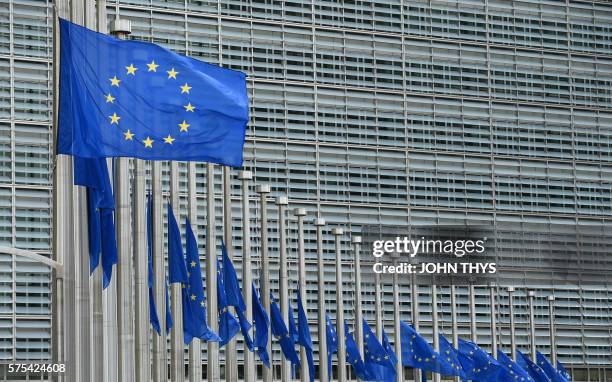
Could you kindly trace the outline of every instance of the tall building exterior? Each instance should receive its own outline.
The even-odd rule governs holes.
[[[107,3],[109,21],[117,14],[132,21],[132,38],[157,43],[184,54],[247,73],[252,113],[245,150],[245,168],[253,171],[258,184],[271,184],[274,195],[287,194],[292,206],[306,208],[311,218],[320,212],[330,227],[340,226],[357,235],[365,224],[406,226],[428,224],[582,224],[610,226],[612,210],[612,3],[597,1],[437,1],[431,0],[343,1],[279,1],[133,0]],[[50,254],[52,227],[51,181],[53,168],[51,116],[52,72],[52,5],[50,1],[4,0],[0,6],[0,244]],[[44,266],[0,254],[0,359],[50,359],[50,275]],[[612,377],[612,286],[602,287],[569,286],[555,290],[558,359],[590,381]],[[325,237],[327,284],[318,286],[315,273],[316,250],[314,225],[306,224],[308,302],[314,327],[317,288],[325,288],[328,310],[335,312],[333,236]],[[545,353],[549,351],[547,297],[552,291],[545,284],[537,287],[537,346]],[[478,339],[484,347],[491,342],[489,297],[487,288],[476,288]],[[528,348],[526,291],[517,277],[516,307],[519,348]],[[349,319],[353,318],[354,270],[349,236],[344,237],[347,289],[344,299]],[[498,335],[502,349],[509,350],[507,294],[500,288]],[[431,336],[431,288],[420,286],[421,327],[424,334]],[[295,218],[290,214],[290,285],[295,299],[297,246]],[[468,288],[458,288],[460,336],[469,337]],[[271,202],[272,287],[277,289],[278,250],[276,212]],[[392,332],[392,278],[382,278],[384,319],[387,332]],[[367,319],[373,319],[374,278],[364,265],[364,311]],[[439,300],[441,331],[450,335],[449,288],[442,287]],[[233,180],[235,243],[238,254],[241,249],[239,180]],[[204,166],[199,166],[200,243],[204,244],[205,196]],[[402,320],[411,321],[409,279],[401,280]],[[217,171],[218,210],[221,217],[221,171]],[[259,248],[257,225],[254,220],[254,250]],[[181,207],[185,214],[186,192]]]

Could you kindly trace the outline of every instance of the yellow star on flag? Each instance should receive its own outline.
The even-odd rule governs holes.
[[[191,92],[189,92],[192,87],[190,87],[186,82],[184,85],[179,88],[181,88],[181,92],[182,94],[185,93],[189,94]]]
[[[126,66],[127,74],[130,75],[135,75],[136,71],[138,68],[133,66],[133,64],[130,64],[130,66]]]
[[[175,69],[173,68],[169,71],[167,71],[168,75],[168,79],[169,79],[171,78],[176,79],[176,75],[180,72],[175,71]]]
[[[203,308],[205,305],[204,301],[201,301],[200,304]]]
[[[196,299],[196,297],[193,293],[191,296],[191,300],[195,301]]]
[[[156,72],[156,70],[159,65],[155,63],[154,59],[152,62],[147,64],[149,73],[150,72]]]
[[[192,268],[196,266],[196,262],[194,261],[193,260],[190,264]]]
[[[191,103],[188,103],[188,105],[185,105],[184,108],[185,108],[187,112],[193,112],[195,110],[195,106],[191,105]]]
[[[152,148],[152,143],[153,145],[154,140],[150,139],[150,138],[148,135],[146,139],[142,141],[144,144],[146,148]]]
[[[133,140],[134,135],[128,128],[127,132],[124,133],[125,139],[126,140]]]
[[[183,122],[177,126],[181,127],[180,128],[180,131],[183,132],[187,132],[190,125],[186,123],[187,122],[183,120]]]
[[[111,119],[111,124],[117,124],[118,126],[118,123],[121,117],[120,117],[115,113],[113,113],[113,115],[108,117]]]
[[[115,97],[113,97],[109,92],[109,94],[105,96],[107,104],[108,103],[114,103]]]
[[[111,82],[111,86],[115,86],[119,87],[119,83],[122,81],[116,78],[118,77],[114,76],[113,78],[109,79]]]
[[[163,138],[165,142],[165,143],[172,144],[175,139],[171,137],[171,135],[166,136],[168,137]]]

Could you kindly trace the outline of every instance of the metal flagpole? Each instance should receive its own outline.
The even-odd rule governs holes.
[[[280,308],[283,321],[287,319],[288,315],[288,296],[287,261],[286,230],[286,210],[288,203],[288,198],[285,196],[280,196],[275,200],[278,207],[278,220],[280,261],[279,268],[279,288]],[[283,353],[281,357],[281,380],[285,382],[289,381],[291,377],[291,365],[287,363]]]
[[[188,162],[188,215],[194,235],[197,237],[198,234],[197,227],[198,229],[196,185],[196,162]],[[189,345],[188,360],[188,376],[190,382],[202,382],[202,358],[201,343],[200,339],[194,337]],[[198,266],[202,266],[199,263]]]
[[[260,294],[264,308],[269,317],[270,313],[270,281],[269,277],[270,273],[268,251],[268,237],[267,214],[267,195],[270,191],[270,185],[259,185],[256,190],[260,195],[260,217],[261,253]],[[271,368],[263,367],[263,382],[271,382],[273,378],[273,372]],[[271,350],[271,334],[269,329],[268,331],[268,341],[267,348]]]
[[[432,316],[433,336],[433,340],[434,349],[437,353],[440,351],[439,338],[439,327],[438,329],[439,322],[438,317],[437,294],[437,287],[434,283],[431,287],[432,292],[431,296],[432,300]],[[440,373],[433,373],[434,382],[440,382]]]
[[[361,356],[363,359],[363,324],[361,291],[360,252],[362,239],[361,236],[353,236],[351,241],[352,241],[354,253],[355,273],[355,319],[356,323],[355,332],[356,342],[358,345]],[[377,321],[377,334],[378,332],[378,319]],[[378,305],[376,310],[378,313]]]
[[[171,360],[170,377],[173,382],[182,382],[184,379],[184,347],[183,332],[182,309],[182,284],[178,283],[171,283],[171,305],[173,321],[173,328],[171,332]],[[179,180],[179,166],[177,161],[170,161],[170,194],[171,202],[177,222],[181,222],[180,215]]]
[[[119,362],[118,368],[120,381],[134,381],[135,350],[134,345],[134,320],[132,296],[133,292],[132,281],[132,239],[130,187],[129,180],[130,174],[129,170],[130,164],[130,158],[116,158],[114,174],[115,211],[116,221],[118,259],[117,270],[117,315],[119,346],[118,358]],[[118,13],[111,26],[111,35],[125,40],[131,32],[131,24],[129,20],[120,19]]]
[[[411,289],[411,293],[412,323],[415,331],[419,332],[419,300],[418,302],[419,296],[418,286],[416,283],[416,276],[413,272],[412,279]],[[414,378],[415,382],[421,382],[422,372],[419,368],[414,368]]]
[[[398,273],[393,273],[393,290],[394,312],[394,346],[397,359],[396,374],[396,382],[404,382],[404,372],[402,364],[401,346],[400,323],[400,309],[399,288],[400,290]]]
[[[252,173],[249,171],[239,171],[239,177],[242,182],[242,209],[243,231],[243,257],[242,280],[242,290],[246,307],[246,317],[248,322],[253,322],[252,309],[252,288],[250,287],[252,283],[251,243],[250,221],[249,182],[252,178]],[[244,382],[253,382],[256,380],[254,354],[248,348],[245,341],[244,352]]]
[[[212,163],[207,163],[207,223],[206,246],[207,255],[206,280],[206,289],[208,309],[207,313],[208,317],[208,325],[214,332],[218,332],[217,284],[217,260],[216,247],[215,224],[214,166]],[[207,381],[220,381],[219,358],[219,342],[207,341]]]
[[[458,341],[458,331],[457,312],[456,289],[456,285],[451,285],[450,289],[451,299],[451,311],[452,333],[452,337],[453,347],[457,350],[459,346]],[[453,379],[457,382],[460,382],[460,377],[456,377]]]
[[[379,341],[381,341],[382,333],[382,318],[381,287],[381,281],[379,273],[375,273],[375,312],[376,332],[376,336]],[[362,359],[363,357],[363,334],[361,338],[357,343]],[[358,322],[357,326],[362,326],[362,322]]]
[[[547,299],[548,299],[549,314],[550,346],[550,351],[552,364],[556,367],[557,363],[556,344],[556,340],[555,315],[554,302],[555,300],[554,295],[549,295]],[[535,357],[533,360],[535,361]]]
[[[341,245],[341,236],[344,232],[342,228],[337,227],[332,229],[332,233],[335,238],[336,266],[336,289],[337,309],[336,320],[338,344],[338,351],[337,356],[338,360],[337,381],[346,381],[346,350],[344,320],[343,291],[342,268]],[[356,323],[356,326],[361,326],[363,323]]]
[[[152,196],[153,200],[152,217],[153,266],[154,268],[154,284],[156,308],[161,330],[160,335],[153,333],[153,381],[167,380],[167,362],[166,317],[166,282],[165,261],[163,251],[163,242],[164,234],[163,230],[162,171],[162,164],[158,161],[152,161]]]
[[[470,318],[470,329],[472,342],[477,343],[477,330],[476,313],[475,294],[475,290],[474,285],[469,285],[469,296]]]
[[[535,334],[536,336],[535,324],[534,307],[535,291],[528,291],[529,309],[529,316],[530,338],[530,344],[531,356],[534,361],[536,358],[536,341]]]
[[[329,379],[330,370],[328,370],[328,360],[326,338],[326,319],[325,314],[326,310],[325,303],[325,289],[323,242],[323,227],[325,224],[325,220],[321,218],[314,219],[314,224],[316,228],[317,242],[317,264],[318,296],[318,322],[319,344],[319,377],[320,381],[328,381]]]
[[[516,361],[516,345],[515,324],[514,311],[513,294],[516,288],[512,287],[507,287],[508,295],[508,304],[509,316],[510,332],[511,352],[511,356],[514,361]],[[493,355],[496,357],[496,354]]]
[[[303,208],[297,208],[294,210],[294,214],[297,218],[298,228],[298,283],[300,296],[304,306],[305,313],[307,314],[306,285],[306,271],[304,243],[304,217],[307,211]],[[301,369],[300,376],[302,380],[308,380],[309,372],[305,349],[302,345],[300,348],[300,357]]]
[[[223,225],[224,239],[228,257],[233,261],[232,224],[232,210],[231,193],[231,170],[229,166],[223,166],[223,210],[224,220]],[[226,344],[225,351],[225,377],[227,382],[232,382],[237,381],[238,377],[237,364],[236,337],[234,337]]]
[[[497,336],[497,330],[496,326],[497,320],[497,302],[495,296],[495,287],[493,283],[490,283],[489,286],[491,315],[490,319],[491,325],[491,336],[492,354],[497,354],[498,345]]]

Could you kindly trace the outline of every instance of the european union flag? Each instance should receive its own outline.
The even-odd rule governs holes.
[[[75,157],[73,162],[74,168],[74,184],[86,187],[88,216],[88,239],[90,263],[90,274],[96,269],[102,256],[103,282],[103,289],[109,285],[112,275],[112,266],[118,262],[117,244],[115,236],[114,213],[115,206],[112,189],[110,182],[106,160],[102,158],[94,159]]]
[[[315,376],[315,371],[313,355],[313,345],[309,329],[307,316],[302,302],[300,290],[299,288],[297,293],[298,313],[298,343],[304,347],[307,359],[309,372],[309,377],[311,382],[314,382]]]
[[[571,382],[572,381],[572,377],[571,376],[562,363],[558,360],[557,361],[557,369],[567,380]]]
[[[333,354],[338,352],[338,338],[336,330],[328,314],[325,314],[326,320],[326,340],[328,367],[328,372],[329,380],[333,379],[332,378],[332,360]]]
[[[457,350],[453,346],[444,336],[440,334],[439,337],[439,343],[440,349],[439,353],[441,357],[455,369],[455,375],[465,379],[466,377],[465,373],[461,364],[458,357]]]
[[[364,360],[367,372],[373,380],[384,382],[393,382],[396,377],[395,365],[392,363],[391,358],[382,345],[377,339],[370,327],[365,320],[363,320],[364,342]]]
[[[569,380],[559,371],[554,368],[554,367],[544,355],[538,351],[536,351],[536,358],[538,366],[543,370],[552,382],[569,382]]]
[[[246,308],[240,288],[238,278],[232,262],[228,255],[224,242],[222,240],[221,249],[222,247],[223,265],[223,276],[227,301],[227,305],[235,307],[241,331],[248,349],[253,352],[253,343],[249,333],[251,326],[245,315]]]
[[[189,344],[194,337],[206,341],[220,341],[219,336],[212,331],[207,324],[206,315],[206,305],[197,242],[188,219],[186,219],[186,258],[188,270],[188,284],[182,288],[182,303],[184,330],[184,340],[185,344]]]
[[[179,283],[186,284],[188,281],[187,271],[184,258],[180,230],[172,210],[172,206],[168,202],[167,211],[168,235],[168,256],[169,278],[169,283]]]
[[[400,327],[402,350],[402,362],[404,366],[409,366],[423,370],[439,373],[443,375],[456,375],[456,369],[436,352],[422,336],[416,332],[413,327],[401,321]]]
[[[346,360],[352,367],[357,377],[362,380],[368,380],[369,378],[364,362],[361,357],[358,347],[352,334],[349,329],[348,322],[347,324],[346,319],[344,323],[345,327],[345,333],[346,355]]]
[[[280,310],[271,293],[270,292],[271,304],[271,328],[272,334],[278,341],[285,358],[291,362],[293,366],[300,366],[299,358],[295,349],[295,343],[291,337],[285,324]]]
[[[202,161],[237,167],[242,165],[242,153],[248,116],[248,101],[245,73],[226,69],[174,53],[157,45],[140,41],[122,40],[98,33],[64,20],[60,20],[60,89],[58,153],[87,158],[116,157],[133,157],[155,160]]]
[[[270,321],[268,316],[258,294],[254,282],[252,285],[253,307],[253,316],[255,328],[254,346],[261,360],[266,367],[270,369],[270,361],[267,348],[268,340],[268,330],[270,326]]]
[[[536,364],[526,356],[526,355],[519,351],[517,351],[517,361],[518,365],[522,367],[529,375],[535,382],[550,382],[549,378],[543,370]]]
[[[393,348],[390,343],[387,335],[383,327],[382,329],[382,345],[385,350],[389,356],[390,360],[393,365],[396,365],[398,361],[397,356]]]
[[[458,358],[463,368],[465,375],[465,379],[474,381],[483,382],[495,381],[502,370],[502,368],[498,361],[476,344],[472,342],[459,339]]]
[[[220,348],[226,344],[237,334],[240,329],[239,323],[237,320],[229,310],[225,290],[221,265],[217,257],[217,286],[218,320],[219,326]]]
[[[289,333],[295,344],[296,343],[298,342],[298,332],[297,327],[294,316],[294,313],[292,308],[291,299],[289,299],[288,304],[288,319]]]
[[[498,374],[498,382],[534,382],[529,373],[511,359],[502,351],[499,348],[497,354],[497,359],[503,370]]]
[[[147,219],[147,232],[148,266],[148,282],[149,300],[150,322],[155,331],[161,336],[161,327],[157,313],[154,296],[154,292],[152,256],[153,251],[152,232],[152,217],[153,201],[150,192],[147,196],[147,209],[146,213]]]

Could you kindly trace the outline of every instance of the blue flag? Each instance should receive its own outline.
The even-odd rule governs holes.
[[[235,307],[241,331],[243,335],[246,344],[249,350],[253,352],[253,344],[249,332],[251,328],[251,325],[245,316],[246,308],[240,288],[238,278],[232,262],[228,255],[224,242],[222,240],[223,272],[223,276],[227,301],[227,305]]]
[[[86,187],[88,218],[88,239],[90,263],[90,274],[96,269],[102,256],[103,284],[104,289],[109,285],[112,275],[112,266],[118,262],[117,245],[115,235],[114,212],[115,206],[112,189],[110,182],[106,160],[102,158],[94,159],[75,157],[73,162],[74,166],[74,184]]]
[[[270,361],[267,348],[270,323],[268,316],[258,294],[254,282],[252,285],[253,307],[253,316],[255,328],[254,346],[261,360],[266,367],[270,369]]]
[[[562,363],[558,360],[557,361],[557,369],[561,374],[561,375],[567,379],[567,381],[572,381],[572,377],[571,376],[566,369]]]
[[[461,364],[465,374],[465,379],[475,381],[483,381],[481,382],[495,381],[502,370],[502,368],[498,361],[485,351],[481,349],[478,345],[472,342],[459,339],[458,358]]]
[[[400,327],[402,350],[402,361],[403,365],[427,371],[437,372],[443,375],[456,375],[456,369],[448,362],[439,355],[420,334],[417,333],[413,327],[401,321]]]
[[[325,314],[326,320],[326,342],[327,352],[328,368],[328,372],[329,380],[333,379],[332,378],[332,360],[333,354],[338,352],[338,338],[336,330],[328,314]]]
[[[385,350],[390,357],[391,363],[394,365],[396,365],[398,361],[397,356],[393,348],[390,343],[387,335],[383,327],[382,329],[382,338],[383,340],[382,345]]]
[[[535,382],[550,382],[549,378],[543,370],[523,353],[517,350],[517,364],[523,368]]]
[[[304,347],[307,359],[309,372],[309,377],[311,382],[314,382],[315,376],[315,371],[313,355],[313,345],[308,325],[308,321],[301,297],[301,292],[299,288],[297,292],[298,314],[298,343]]]
[[[168,256],[169,278],[169,283],[179,283],[186,284],[188,281],[187,271],[182,247],[180,230],[172,210],[172,206],[168,202],[167,211],[168,233]]]
[[[569,382],[569,380],[559,371],[554,368],[554,367],[544,355],[538,351],[536,351],[536,358],[538,366],[543,370],[552,382]]]
[[[503,370],[498,374],[498,382],[515,382],[517,381],[534,382],[529,373],[516,363],[510,358],[502,351],[499,348],[497,354],[497,359]]]
[[[220,346],[221,347],[228,343],[238,332],[240,329],[239,323],[235,316],[229,311],[226,295],[221,265],[217,257],[217,293],[218,315]]]
[[[186,219],[186,258],[188,270],[188,284],[182,288],[182,302],[184,333],[184,340],[185,344],[189,344],[194,337],[206,341],[220,341],[220,337],[211,330],[207,324],[206,315],[206,301],[204,293],[197,242],[188,219]]]
[[[298,333],[297,326],[295,321],[293,309],[292,308],[291,299],[289,299],[288,304],[288,325],[289,333],[295,344],[296,343],[298,342]]]
[[[169,334],[171,329],[173,326],[173,320],[171,310],[169,294],[169,284],[167,278],[165,281],[165,287],[166,297],[165,301],[166,307],[166,334]]]
[[[295,350],[295,344],[289,333],[282,317],[282,313],[270,292],[271,304],[271,328],[272,334],[278,341],[285,358],[291,362],[295,366],[300,366],[299,356]]]
[[[122,40],[92,31],[64,20],[60,20],[60,85],[58,153],[86,158],[127,157],[156,160],[202,161],[237,167],[242,165],[242,155],[249,108],[245,73],[223,68],[177,54],[154,44],[132,40]]]
[[[439,353],[441,357],[455,369],[455,375],[465,379],[466,377],[465,373],[459,359],[457,350],[453,346],[444,336],[440,334],[439,337],[439,343],[440,349]]]
[[[345,333],[346,355],[346,360],[352,367],[355,374],[359,379],[364,380],[369,380],[368,376],[364,362],[361,357],[358,347],[352,334],[349,329],[348,322],[347,324],[346,319],[344,323],[345,327]]]
[[[390,355],[386,351],[383,346],[378,340],[365,319],[362,322],[364,334],[364,361],[368,375],[374,380],[384,382],[391,382],[395,381],[396,375],[395,365],[392,363]]]
[[[149,300],[150,322],[155,331],[161,336],[161,327],[157,313],[154,296],[154,289],[152,257],[153,250],[152,233],[152,211],[153,201],[150,192],[147,196],[147,235],[148,269],[148,284]]]

